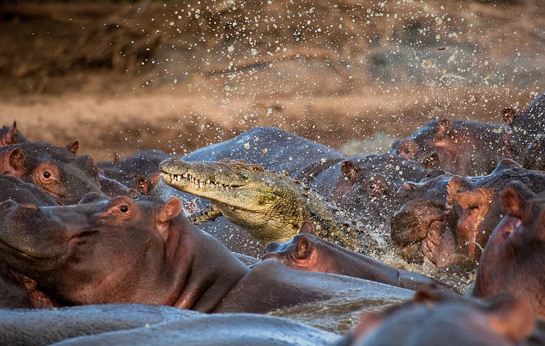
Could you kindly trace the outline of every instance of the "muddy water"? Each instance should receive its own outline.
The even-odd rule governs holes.
[[[394,287],[386,285],[382,285],[382,289],[370,289],[362,285],[362,288],[358,289],[339,292],[337,296],[327,300],[305,304],[278,310],[271,312],[270,315],[292,319],[311,326],[333,332],[343,334],[352,329],[364,313],[374,311],[378,311],[386,308],[392,305],[401,303],[412,298],[414,292],[409,290]]]

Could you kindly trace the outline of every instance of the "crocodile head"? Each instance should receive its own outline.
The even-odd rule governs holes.
[[[264,242],[286,240],[297,233],[304,219],[303,204],[305,204],[303,187],[298,185],[296,181],[282,174],[265,170],[262,166],[250,164],[239,161],[199,162],[187,162],[177,159],[169,159],[161,163],[162,178],[169,185],[179,190],[202,197],[210,199],[228,220],[245,228],[255,237]]]

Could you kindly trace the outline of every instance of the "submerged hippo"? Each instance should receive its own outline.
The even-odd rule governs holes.
[[[92,305],[51,309],[38,309],[0,310],[0,345],[20,345],[31,346],[46,345],[63,341],[61,345],[107,344],[124,345],[176,344],[191,345],[239,345],[243,344],[260,345],[299,345],[303,346],[322,345],[331,345],[340,338],[335,334],[319,330],[290,320],[254,314],[221,314],[209,315],[165,306],[137,305],[130,304],[112,305]]]
[[[117,157],[111,162],[104,162],[97,164],[102,171],[104,176],[119,182],[124,185],[141,193],[148,194],[155,186],[159,180],[159,163],[168,158],[168,154],[160,150],[150,149],[152,150],[138,151],[125,159],[121,160]]]
[[[500,195],[502,213],[507,214],[494,230],[487,244],[481,257],[473,294],[480,297],[484,297],[503,292],[507,292],[521,299],[527,300],[540,318],[545,318],[545,276],[542,269],[545,264],[545,223],[545,201],[543,193],[536,195],[530,190],[519,184],[511,183]]]
[[[494,125],[471,121],[462,120],[434,119],[405,139],[395,142],[392,147],[391,153],[423,163],[426,167],[441,169],[458,175],[481,175],[490,173],[501,159],[507,156],[506,150],[510,137],[502,125]]]
[[[57,202],[63,204],[77,203],[83,196],[89,192],[101,193],[98,170],[92,158],[85,155],[76,155],[80,143],[76,141],[64,148],[41,142],[27,142],[0,147],[0,171],[5,175],[16,177],[38,186],[54,197]]]
[[[338,274],[350,276],[383,283],[404,288],[415,289],[434,284],[438,286],[442,284],[419,274],[393,268],[381,262],[367,256],[349,250],[313,235],[313,225],[305,221],[301,233],[284,243],[274,242],[268,245],[263,259],[271,258],[277,260],[291,268],[300,270]]]
[[[166,202],[150,197],[135,199],[123,196],[110,201],[106,200],[72,206],[44,207],[7,201],[0,204],[0,259],[25,279],[25,286],[31,297],[40,297],[41,306],[47,299],[50,306],[108,303],[138,303],[167,305],[205,312],[250,312],[265,313],[277,308],[334,297],[344,290],[357,289],[370,298],[402,300],[410,296],[410,291],[373,282],[342,276],[294,271],[273,260],[266,260],[250,269],[213,237],[197,229],[180,214],[181,204],[176,197]],[[39,231],[34,225],[40,224]]]
[[[427,291],[416,292],[413,302],[398,306],[382,313],[371,313],[364,315],[360,323],[355,329],[351,337],[344,340],[338,345],[363,346],[389,346],[393,345],[406,346],[416,345],[423,346],[445,345],[450,346],[505,346],[526,345],[535,331],[536,320],[529,305],[522,301],[516,300],[509,296],[499,296],[480,301],[457,298],[430,296]]]
[[[184,156],[183,161],[189,161],[204,162],[226,160],[243,160],[251,164],[258,164],[269,170],[278,171],[284,171],[291,175],[299,174],[305,171],[317,173],[346,157],[330,147],[307,139],[287,131],[271,127],[256,127],[226,141],[204,147]]]
[[[419,181],[424,178],[437,175],[443,172],[427,169],[414,161],[389,154],[371,155],[349,157],[326,169],[311,179],[307,177],[306,181],[310,186],[334,203],[337,207],[350,214],[352,218],[364,221],[370,229],[381,228],[388,224],[397,204],[396,197],[396,192],[405,181]]]
[[[400,247],[403,257],[411,261],[420,262],[425,258],[440,267],[456,264],[467,264],[471,266],[478,260],[491,232],[502,216],[499,206],[499,193],[510,181],[515,181],[532,191],[537,192],[545,189],[545,175],[542,171],[526,170],[512,160],[503,160],[490,175],[464,178],[447,174],[417,183],[405,183],[399,196],[405,202],[391,220],[391,236],[395,244]]]

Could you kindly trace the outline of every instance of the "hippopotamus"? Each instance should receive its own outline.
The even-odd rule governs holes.
[[[391,236],[394,243],[400,248],[403,258],[415,262],[421,262],[425,257],[440,268],[456,264],[472,267],[479,258],[491,232],[502,216],[499,206],[499,193],[510,181],[515,181],[534,192],[545,190],[545,175],[542,171],[526,170],[512,160],[502,160],[490,175],[464,178],[450,174],[445,174],[417,183],[405,182],[398,196],[404,202],[402,207],[396,212],[391,221]]]
[[[277,260],[291,268],[306,271],[330,273],[345,275],[383,283],[391,285],[415,290],[428,285],[444,286],[443,284],[419,274],[393,268],[381,262],[367,256],[349,250],[313,235],[313,225],[305,221],[300,233],[287,242],[272,242],[266,247],[263,259],[271,258]]]
[[[251,164],[258,164],[269,170],[286,172],[290,175],[300,174],[306,171],[315,175],[330,165],[342,160],[345,156],[330,147],[307,139],[287,131],[271,127],[256,127],[241,134],[229,140],[204,147],[182,157],[183,161],[220,161],[225,159],[234,160],[242,160]]]
[[[311,178],[307,176],[306,180],[311,187],[326,197],[340,209],[349,213],[353,219],[364,221],[369,229],[381,229],[387,227],[391,218],[397,207],[396,192],[405,181],[417,181],[444,173],[440,170],[428,169],[414,161],[390,154],[372,154],[363,156],[354,156],[343,160],[325,169],[319,174]],[[390,232],[381,232],[386,235]],[[389,239],[385,236],[383,240]]]
[[[160,150],[152,149],[151,150],[139,151],[135,153],[123,160],[116,156],[112,162],[104,162],[98,163],[98,167],[102,170],[102,174],[106,177],[119,182],[128,188],[133,189],[141,193],[146,194],[151,192],[159,180],[159,163],[169,157],[166,153]]]
[[[467,299],[446,297],[439,297],[424,290],[416,293],[413,301],[393,308],[383,312],[366,313],[350,336],[337,345],[362,346],[417,345],[426,346],[436,345],[459,346],[505,346],[526,345],[536,331],[536,320],[530,306],[524,302],[507,295],[502,295],[479,301]]]
[[[65,148],[41,142],[26,142],[0,147],[0,169],[3,175],[13,176],[38,186],[52,196],[58,203],[65,204],[77,203],[83,196],[89,192],[101,193],[97,167],[91,157],[84,155],[76,155],[80,142],[74,141]]]
[[[441,169],[457,175],[478,175],[489,174],[502,158],[510,157],[509,148],[510,135],[504,125],[485,124],[485,123],[463,120],[433,119],[408,137],[402,140],[393,143],[390,153],[418,161],[427,167]]]
[[[138,199],[121,196],[114,199],[68,206],[43,207],[11,201],[0,202],[0,259],[25,280],[25,286],[31,298],[40,297],[40,305],[57,306],[114,303],[137,303],[166,305],[204,312],[244,312],[265,313],[278,308],[334,297],[346,290],[358,290],[372,298],[403,300],[410,296],[411,291],[374,282],[338,275],[295,271],[273,260],[265,260],[250,269],[236,258],[233,254],[212,236],[195,228],[181,213],[182,203],[175,197],[166,202],[150,196]]]
[[[241,344],[264,345],[331,345],[340,339],[338,335],[320,330],[286,319],[253,314],[221,314],[209,315],[187,310],[164,306],[126,304],[118,305],[106,304],[69,307],[54,309],[38,309],[0,310],[0,343],[4,345],[13,345],[38,346],[61,342],[60,345],[106,344],[125,345],[148,344],[219,345],[237,345]],[[209,332],[211,328],[215,329],[212,336]]]
[[[0,201],[11,200],[21,203],[28,203],[45,206],[50,206],[58,204],[53,198],[38,187],[32,184],[26,183],[19,179],[8,176],[0,176]],[[5,264],[0,263],[0,290],[2,293],[0,296],[0,307],[26,307],[30,305],[26,292],[19,281]]]
[[[0,146],[5,146],[7,145],[20,143],[27,142],[27,140],[21,133],[17,128],[16,121],[14,121],[12,127],[4,126],[0,129]]]
[[[532,153],[535,153],[535,147],[537,143],[532,143],[545,135],[545,127],[544,123],[545,117],[545,92],[543,92],[535,97],[523,111],[518,112],[510,107],[504,109],[503,114],[503,119],[511,129],[512,133],[512,144],[513,148],[517,153],[521,161],[526,161],[528,165],[525,165],[526,168],[537,168],[532,165],[532,160],[538,157],[532,157]]]
[[[514,182],[507,185],[500,195],[501,212],[506,215],[493,231],[481,257],[473,291],[473,295],[480,297],[485,297],[503,292],[507,292],[518,298],[528,301],[537,315],[541,318],[545,318],[545,277],[540,266],[545,263],[545,250],[543,246],[545,240],[543,219],[545,215],[545,202],[543,193],[536,194],[521,184]]]

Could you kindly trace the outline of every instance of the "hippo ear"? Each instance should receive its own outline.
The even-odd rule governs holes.
[[[311,253],[311,249],[312,247],[310,242],[307,237],[303,235],[303,236],[299,237],[298,241],[297,242],[294,254],[297,259],[305,259],[309,257]]]
[[[37,283],[32,279],[24,275],[12,273],[12,274],[16,279],[24,288],[27,293],[28,300],[32,308],[51,308],[60,307],[60,305],[53,300],[53,299],[37,288]]]
[[[316,234],[315,231],[315,225],[311,221],[305,220],[304,220],[300,228],[299,233]]]
[[[121,161],[121,157],[119,153],[118,152],[114,152],[113,157],[113,161],[114,165],[119,165]]]
[[[161,177],[157,174],[146,178],[147,177],[139,176],[135,178],[136,184],[136,191],[137,191],[142,194],[145,195],[149,194],[155,187],[158,183]]]
[[[23,175],[24,171],[26,156],[23,150],[19,148],[15,148],[8,152],[0,155],[0,159],[1,171],[0,173],[6,174],[18,177]]]
[[[515,109],[511,107],[507,107],[502,110],[502,116],[503,120],[507,125],[511,126],[514,122],[517,116],[517,113]]]
[[[400,190],[408,192],[408,191],[412,191],[416,189],[418,185],[418,183],[410,181],[406,181],[401,185]]]
[[[164,206],[159,210],[158,217],[158,223],[167,223],[178,216],[182,210],[182,202],[177,197],[173,197],[168,200]]]
[[[438,139],[447,136],[449,133],[451,128],[451,124],[449,120],[444,118],[440,119],[439,119],[437,123],[437,129],[436,136]]]
[[[9,129],[7,133],[3,135],[0,139],[0,144],[3,145],[7,145],[14,144],[18,143],[16,136],[17,132],[16,121],[13,121],[13,126]]]
[[[524,215],[524,211],[526,206],[527,200],[533,197],[534,193],[528,189],[525,185],[518,181],[514,181],[509,183],[505,189],[500,193],[500,200],[502,212],[510,216],[522,219]]]
[[[438,302],[445,300],[444,294],[442,295],[440,290],[433,286],[425,287],[420,289],[414,294],[413,298],[413,302],[419,304],[423,304],[431,306]]]
[[[383,322],[385,317],[385,313],[379,312],[368,312],[363,315],[359,323],[354,329],[352,333],[354,342],[349,344],[352,345],[360,344],[359,341],[362,341],[363,338],[371,333],[379,327]]]
[[[488,312],[490,327],[499,334],[515,342],[521,341],[532,333],[535,327],[536,318],[532,308],[526,301],[514,298],[509,295],[500,295],[487,300],[491,303],[488,308]]]
[[[437,152],[432,152],[427,156],[422,159],[421,162],[424,167],[430,169],[435,169],[439,168],[440,164],[440,160],[439,155]]]
[[[73,154],[77,154],[78,150],[79,150],[80,144],[78,140],[75,140],[67,145],[66,148],[68,150]]]
[[[359,169],[353,160],[345,160],[341,162],[341,171],[342,173],[345,178],[353,181],[356,180]]]

